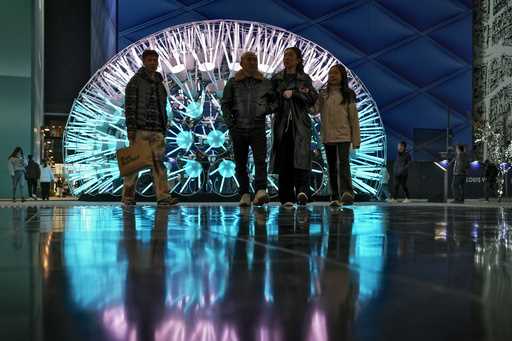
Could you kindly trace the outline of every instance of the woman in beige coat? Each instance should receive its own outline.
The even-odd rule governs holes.
[[[331,189],[331,206],[338,206],[343,203],[348,204],[352,204],[354,200],[354,195],[350,168],[349,157],[351,148],[358,149],[361,143],[359,121],[356,105],[356,96],[354,91],[349,88],[347,73],[345,68],[342,64],[338,64],[331,67],[329,71],[327,84],[321,90],[320,95],[315,105],[316,111],[321,113],[321,139],[326,151]]]

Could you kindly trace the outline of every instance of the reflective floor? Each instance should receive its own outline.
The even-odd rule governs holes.
[[[80,206],[72,207],[32,207],[0,208],[0,340],[195,340],[244,341],[311,340],[512,340],[512,210],[501,208],[358,205],[340,210],[319,205],[290,209],[273,205],[263,208],[241,209],[233,205],[185,205],[162,210],[148,205],[125,210],[118,206]]]

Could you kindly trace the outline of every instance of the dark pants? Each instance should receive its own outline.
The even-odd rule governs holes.
[[[342,142],[344,143],[330,144],[324,144],[327,160],[329,172],[329,177],[331,189],[331,194],[332,200],[336,200],[340,199],[340,193],[349,192],[347,193],[353,194],[352,180],[349,160],[350,142]]]
[[[40,183],[41,187],[41,196],[43,200],[49,200],[50,184],[50,182],[42,182]]]
[[[452,192],[454,200],[459,201],[464,201],[464,187],[466,180],[466,176],[464,175],[455,175],[453,176],[452,185]]]
[[[409,191],[407,185],[407,183],[408,175],[406,174],[402,175],[395,176],[394,181],[394,191],[393,198],[397,198],[398,197],[400,186],[403,190],[405,194],[405,198],[409,199]]]
[[[232,132],[233,147],[236,167],[236,177],[239,183],[239,193],[242,195],[249,192],[249,176],[247,168],[249,150],[249,146],[251,148],[253,155],[255,170],[255,190],[267,190],[267,167],[266,158],[267,150],[265,129],[257,129],[252,131],[234,130]]]
[[[309,186],[310,170],[299,169],[294,167],[294,150],[295,146],[292,129],[288,129],[283,136],[281,143],[279,147],[277,157],[279,165],[279,196],[281,203],[291,202],[295,202],[298,194],[302,192],[309,196]]]
[[[37,183],[38,183],[37,179],[27,179],[27,181],[29,197],[32,197],[34,194],[37,195]]]
[[[485,199],[488,201],[491,196],[495,196],[497,188],[496,187],[496,180],[494,179],[486,179],[484,186],[484,191]]]

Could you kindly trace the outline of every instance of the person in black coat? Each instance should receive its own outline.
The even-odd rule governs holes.
[[[26,179],[28,187],[29,196],[35,200],[37,200],[37,186],[41,173],[40,167],[38,163],[33,160],[33,155],[28,155],[28,164],[25,171]]]
[[[398,145],[398,152],[397,157],[395,161],[393,169],[394,183],[394,191],[392,197],[389,201],[392,202],[396,200],[399,192],[401,186],[405,195],[405,200],[402,202],[406,203],[409,202],[410,194],[407,186],[408,174],[412,159],[409,152],[407,150],[407,145],[405,141],[401,141]]]
[[[312,162],[311,147],[312,127],[310,114],[318,96],[311,79],[304,71],[302,55],[301,51],[295,47],[290,47],[285,50],[283,61],[285,69],[273,76],[272,81],[275,94],[277,98],[276,109],[273,122],[273,144],[271,162],[271,168],[273,172],[279,175],[279,197],[282,204],[287,207],[292,207],[294,202],[304,205],[308,202],[309,182]]]
[[[496,165],[488,160],[485,160],[484,165],[484,178],[485,176],[484,190],[485,200],[488,201],[491,195],[496,192],[496,185],[498,173],[498,169]]]

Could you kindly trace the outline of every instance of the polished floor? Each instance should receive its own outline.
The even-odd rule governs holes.
[[[495,207],[424,205],[382,205],[362,204],[342,209],[332,209],[322,205],[309,205],[304,208],[284,209],[276,205],[259,208],[242,209],[230,204],[189,204],[162,210],[150,205],[124,210],[119,205],[99,206],[76,203],[65,207],[38,205],[0,208],[0,340],[156,340],[239,341],[319,340],[512,340],[512,208]]]

